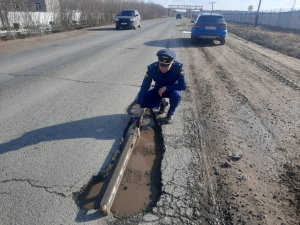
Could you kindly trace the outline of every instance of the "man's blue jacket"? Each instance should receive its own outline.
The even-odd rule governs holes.
[[[145,76],[138,96],[137,103],[137,104],[142,105],[145,99],[147,93],[153,80],[155,83],[155,88],[159,89],[160,88],[164,86],[166,86],[166,92],[174,90],[185,90],[187,85],[186,78],[184,72],[182,68],[183,64],[176,60],[174,60],[173,64],[168,72],[164,73],[161,72],[159,68],[159,62],[155,62],[148,66],[148,70]]]

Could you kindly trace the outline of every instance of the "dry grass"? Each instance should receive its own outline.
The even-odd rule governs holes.
[[[228,29],[229,33],[232,33],[246,40],[260,45],[270,49],[274,50],[292,57],[300,59],[300,31],[296,30],[288,30],[278,29],[276,30],[271,28],[259,27],[255,27],[247,25],[239,24],[228,23]]]

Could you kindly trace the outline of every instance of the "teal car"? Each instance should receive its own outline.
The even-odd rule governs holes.
[[[222,46],[223,44],[224,46],[227,34],[227,24],[223,15],[219,14],[209,13],[202,13],[204,14],[199,14],[196,20],[197,21],[191,21],[191,23],[193,23],[191,31],[191,44],[195,44],[197,40],[207,39],[214,40],[218,40]]]

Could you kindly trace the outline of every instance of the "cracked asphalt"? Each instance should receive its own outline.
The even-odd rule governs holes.
[[[180,32],[173,29],[173,17],[161,20],[145,21],[143,29],[135,31],[128,30],[117,31],[112,27],[70,32],[10,41],[0,43],[1,53],[0,58],[1,128],[0,143],[1,179],[0,183],[1,203],[1,220],[5,224],[48,224],[105,223],[110,220],[97,212],[86,212],[78,208],[71,196],[77,192],[94,176],[102,172],[110,162],[111,157],[117,150],[131,116],[127,114],[127,109],[135,99],[148,65],[156,60],[156,52],[170,44],[178,46],[177,53],[179,59],[185,60],[180,40],[170,40],[170,34],[180,35]],[[167,28],[170,32],[162,34]]]
[[[230,33],[224,47],[217,43],[206,42],[191,45],[188,32],[190,28],[189,19],[164,18],[160,20],[144,21],[142,29],[117,31],[111,26],[83,30],[7,42],[0,42],[0,92],[1,96],[0,119],[1,128],[0,139],[0,207],[1,211],[0,220],[5,224],[95,224],[108,225],[131,224],[149,225],[170,224],[299,224],[299,192],[300,188],[299,157],[299,73],[299,60],[255,44]],[[151,211],[125,217],[113,215],[104,216],[97,210],[84,211],[78,208],[71,197],[92,178],[105,169],[114,153],[118,150],[120,141],[130,118],[126,111],[135,98],[148,64],[156,60],[155,53],[166,46],[176,52],[179,61],[183,62],[189,85],[183,96],[182,102],[175,115],[173,124],[166,125],[159,119],[165,148],[161,165],[162,187],[160,199]],[[247,27],[244,32],[255,32]]]

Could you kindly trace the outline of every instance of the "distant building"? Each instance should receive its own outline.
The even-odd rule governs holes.
[[[59,7],[59,0],[0,0],[0,8],[5,8],[9,10],[7,11],[11,11],[22,12],[26,11],[35,12],[51,12],[58,11]]]
[[[251,13],[253,9],[253,6],[251,4],[248,8],[248,13]]]

